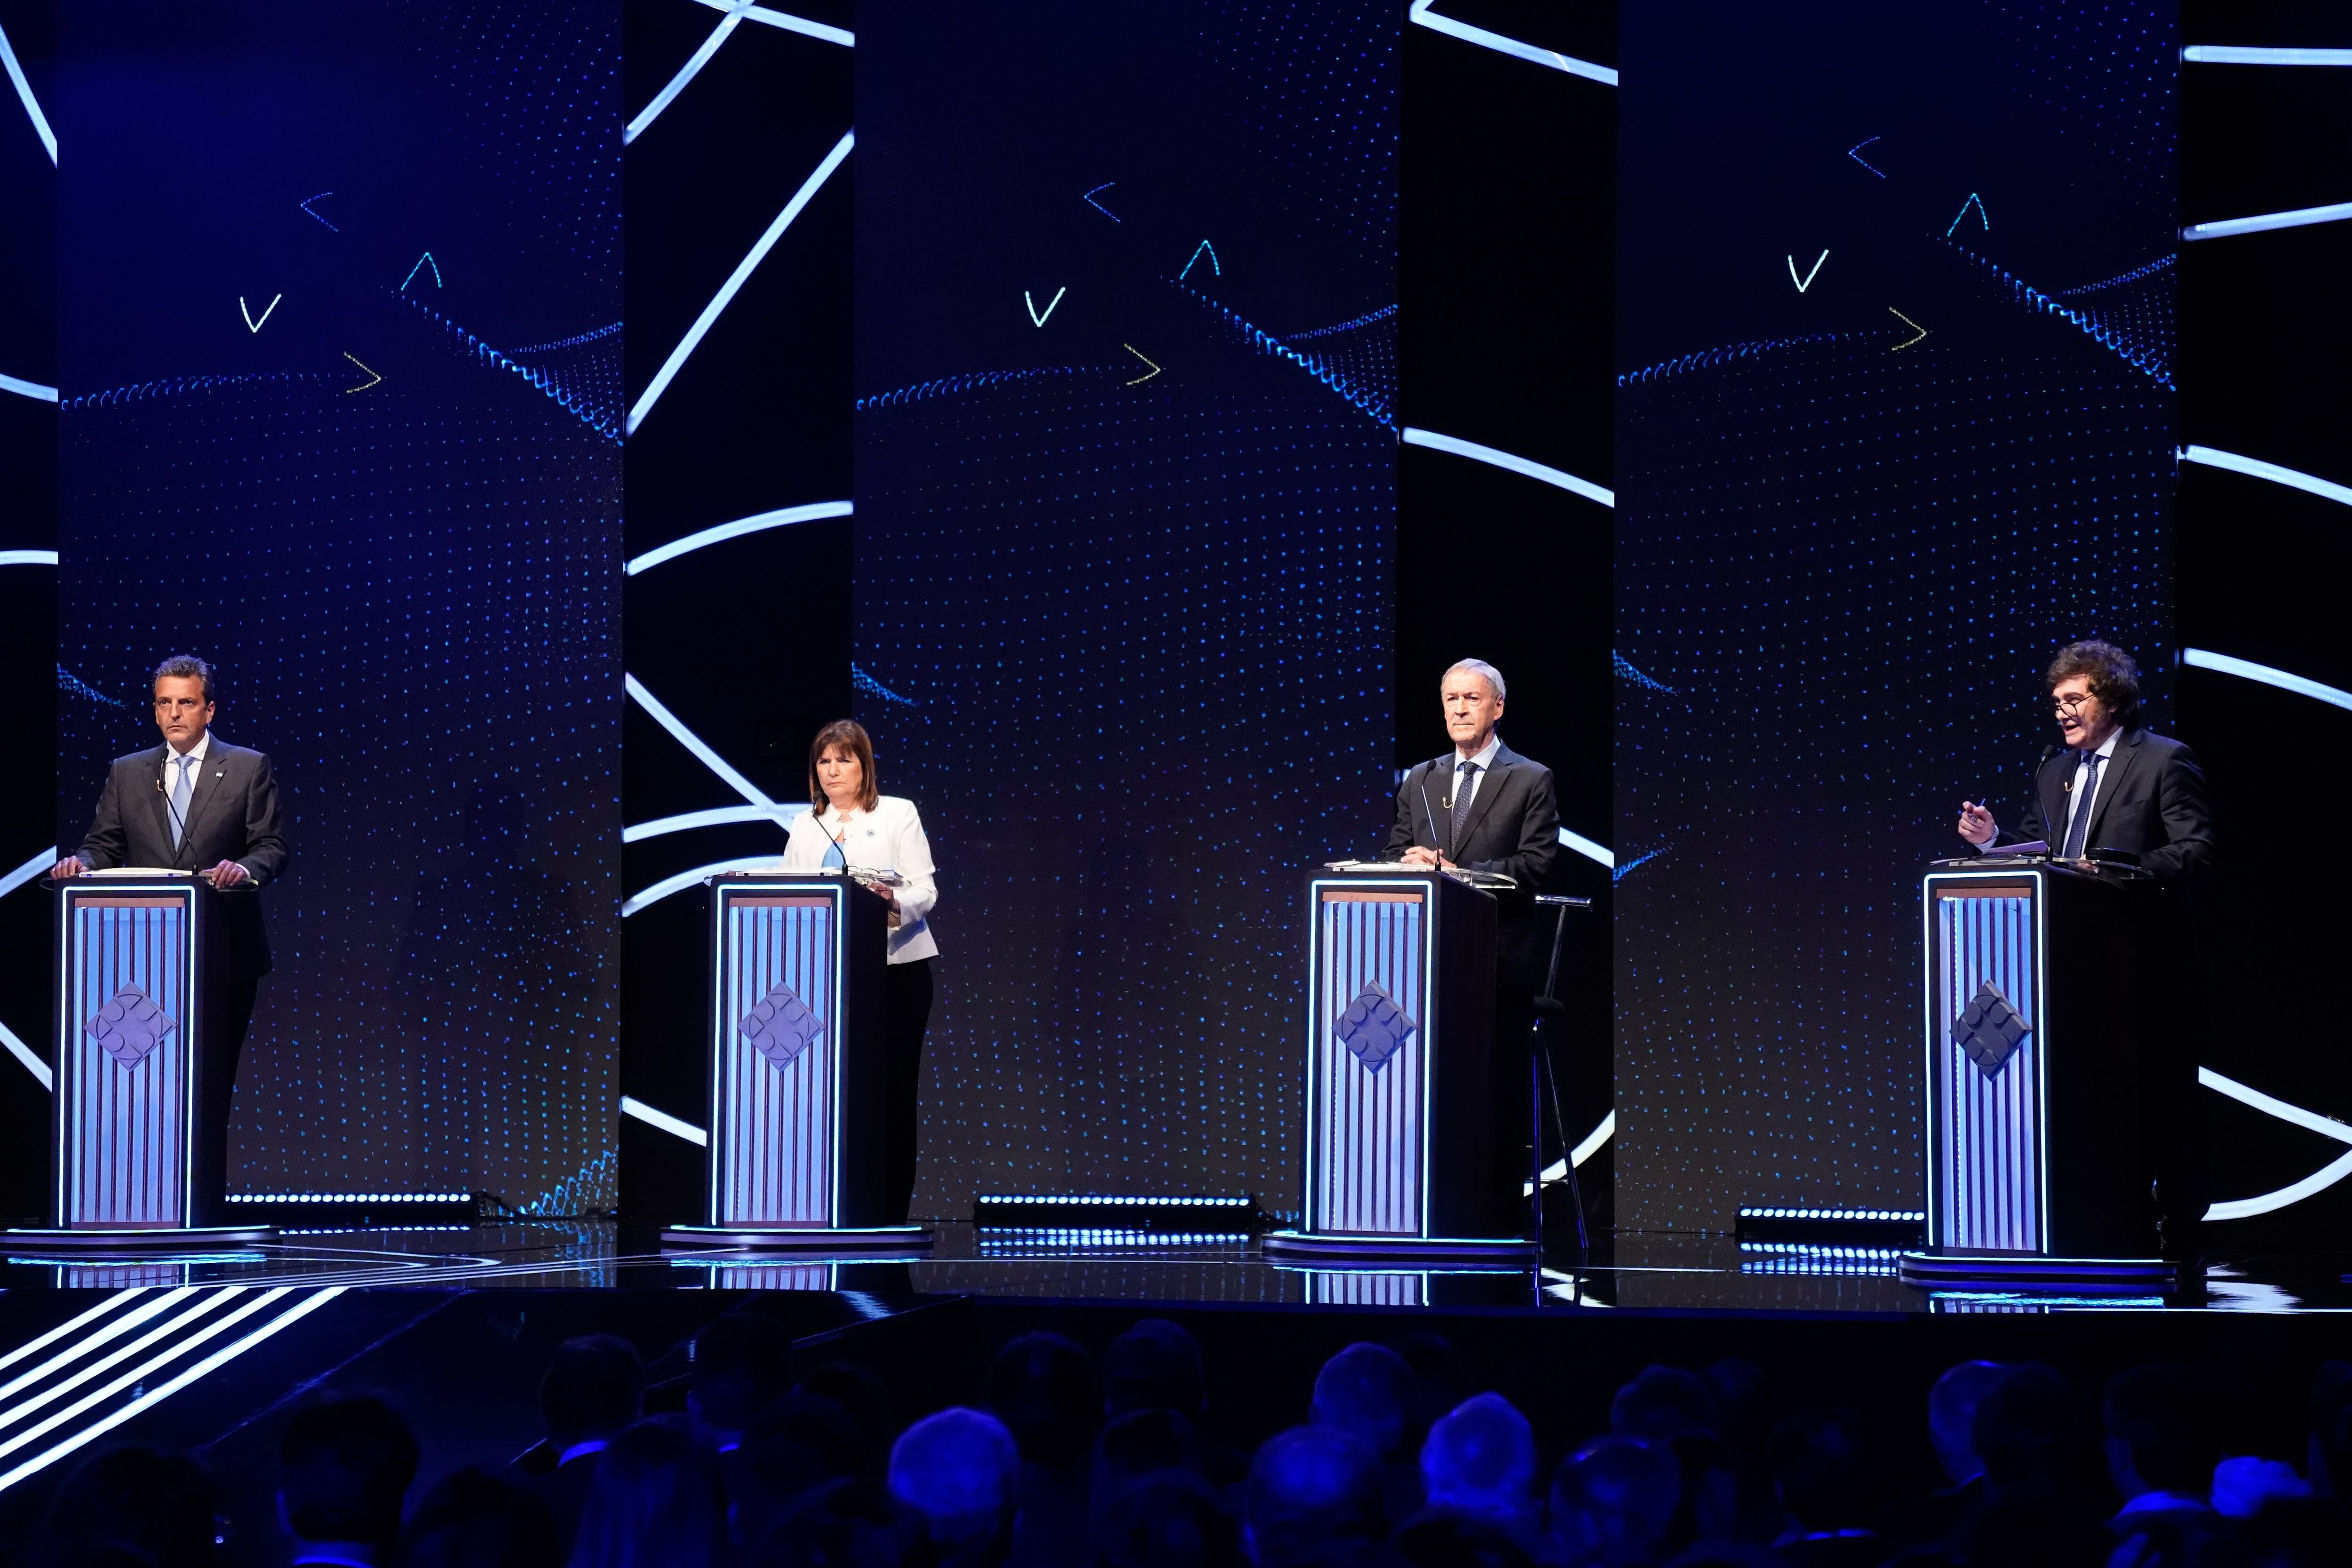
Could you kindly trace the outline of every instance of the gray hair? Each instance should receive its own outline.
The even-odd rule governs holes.
[[[1471,672],[1485,679],[1497,700],[1507,700],[1506,684],[1501,672],[1489,663],[1474,658],[1466,658],[1456,662],[1444,672],[1444,677],[1461,671]]]
[[[153,675],[153,682],[158,683],[166,678],[194,678],[202,681],[205,702],[209,706],[215,701],[215,679],[213,668],[201,658],[184,654],[168,657],[158,665]]]

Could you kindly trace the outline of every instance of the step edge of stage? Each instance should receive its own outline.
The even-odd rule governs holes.
[[[1424,1238],[1276,1229],[1260,1238],[1261,1252],[1269,1258],[1289,1255],[1301,1259],[1369,1262],[1523,1261],[1538,1255],[1537,1243],[1524,1237],[1466,1238]]]
[[[278,1228],[266,1224],[215,1227],[87,1229],[66,1228],[11,1227],[0,1230],[0,1242],[35,1246],[79,1254],[171,1252],[214,1247],[259,1244],[278,1240]]]
[[[799,1253],[902,1255],[928,1253],[936,1243],[936,1233],[927,1226],[904,1226],[854,1228],[770,1228],[735,1226],[674,1225],[663,1228],[658,1238],[666,1254],[679,1256],[691,1252],[753,1249]]]
[[[1906,1250],[1897,1258],[1898,1277],[1906,1285],[1962,1289],[2065,1288],[2079,1291],[2177,1287],[2183,1265],[2156,1257],[2116,1258],[2074,1257],[1981,1252],[1943,1253],[1927,1250]]]

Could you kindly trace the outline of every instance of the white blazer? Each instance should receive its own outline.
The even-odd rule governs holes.
[[[899,924],[888,932],[888,963],[898,964],[933,957],[939,952],[927,918],[937,901],[934,862],[916,806],[907,799],[883,795],[872,812],[852,815],[842,850],[848,865],[856,870],[895,870],[907,884],[893,890],[899,915]],[[792,873],[820,869],[832,842],[832,830],[811,811],[793,819],[782,869]],[[827,822],[834,819],[827,807]]]

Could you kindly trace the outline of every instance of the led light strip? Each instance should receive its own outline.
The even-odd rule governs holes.
[[[742,13],[751,7],[753,0],[735,0],[726,7],[728,13],[716,29],[656,97],[643,110],[624,128],[624,146],[630,144],[674,101],[742,20]]]
[[[1567,473],[1489,446],[1416,428],[1407,426],[1401,431],[1401,439],[1405,443],[1480,461],[1551,485],[1614,508],[1614,492]]]
[[[0,550],[0,566],[14,565],[44,565],[55,567],[59,564],[59,552],[52,550],[20,549]]]
[[[625,844],[654,837],[710,826],[752,821],[772,821],[787,828],[793,820],[812,810],[805,802],[762,807],[750,806],[710,809],[656,820],[624,828],[621,840]]]
[[[20,64],[4,31],[0,31],[0,59],[54,167],[58,164],[58,141],[37,100]],[[49,399],[55,401],[56,393],[51,390]]]
[[[780,871],[778,856],[772,852],[765,855],[740,857],[702,865],[664,879],[623,902],[620,913],[625,918],[663,899],[700,883],[710,876],[735,872]]]
[[[745,12],[747,19],[820,40],[854,47],[854,34],[850,31],[754,5]],[[715,9],[727,10],[731,8],[730,0],[697,0],[701,4]]]
[[[0,1477],[1,1490],[52,1464],[128,1421],[324,1305],[343,1292],[341,1286],[321,1290],[232,1344],[215,1352],[68,1438],[35,1456]],[[200,1339],[170,1353],[176,1355],[290,1291],[279,1288],[209,1328]],[[172,1358],[169,1354],[139,1373],[130,1375],[77,1407],[77,1412]]]
[[[33,1369],[0,1387],[0,1400],[43,1379],[80,1356],[167,1310],[193,1291],[184,1287],[153,1300]],[[5,1406],[0,1406],[0,1426],[12,1418]],[[115,1299],[120,1302],[128,1301],[128,1294]]]
[[[2180,231],[2183,241],[2199,241],[2286,228],[2310,225],[2352,219],[2352,202],[2189,225]]]
[[[38,1409],[135,1356],[180,1333],[226,1302],[245,1292],[247,1287],[226,1286],[200,1292],[186,1286],[173,1293],[166,1301],[195,1293],[200,1299],[187,1310],[60,1382],[0,1410],[0,1427],[10,1427]],[[50,1428],[56,1418],[37,1426],[19,1437],[0,1444],[2,1456]],[[168,1360],[188,1346],[173,1345],[166,1348],[163,1357]],[[200,1343],[205,1335],[198,1333],[189,1343]]]
[[[809,504],[773,510],[698,531],[626,561],[624,574],[632,576],[700,548],[773,528],[803,521],[852,516],[855,503],[842,500]]]
[[[1434,0],[1415,0],[1409,11],[1409,20],[1454,38],[1612,87],[1618,85],[1618,72],[1613,68],[1579,59],[1433,14],[1430,8]]]
[[[708,1147],[709,1136],[705,1130],[628,1096],[620,1099],[620,1113],[698,1146]]]
[[[2276,465],[2217,449],[2191,444],[2179,449],[2180,459],[2263,479],[2352,507],[2352,487]]]
[[[2181,663],[2186,666],[2209,669],[2311,697],[2342,708],[2352,709],[2352,694],[2284,671],[2200,649],[2182,649]]]
[[[754,806],[768,808],[776,804],[688,728],[633,675],[625,674],[625,691],[658,724],[691,753]]]
[[[0,1356],[0,1368],[4,1368],[44,1348],[47,1345],[146,1293],[146,1287],[135,1287],[119,1291],[75,1317]]]
[[[39,401],[53,402],[60,402],[58,389],[0,373],[0,389]]]
[[[2268,66],[2352,67],[2352,49],[2193,45],[2184,47],[2180,54],[2184,62]]]

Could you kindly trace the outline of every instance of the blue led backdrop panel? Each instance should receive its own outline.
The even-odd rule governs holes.
[[[153,743],[145,674],[163,653],[194,652],[220,669],[219,735],[271,755],[292,815],[293,868],[265,897],[276,957],[245,1054],[230,1140],[230,1191],[478,1189],[551,1213],[611,1203],[618,809],[619,341],[617,7],[509,4],[355,7],[261,4],[68,8],[60,42],[59,134],[74,150],[61,198],[62,569],[58,825],[68,845],[84,828],[106,758]]]
[[[2170,722],[2175,89],[2180,42],[2169,4],[1835,5],[1801,12],[1668,4],[1625,12],[1622,65],[1616,649],[1620,656],[1616,806],[1617,932],[1621,1224],[1727,1227],[1742,1200],[1912,1207],[1919,1193],[1916,871],[1958,845],[1949,828],[1964,794],[2015,822],[2033,758],[2050,738],[2038,673],[2058,643],[2095,634],[2134,650],[2147,673],[2155,726]]]
[[[1298,1178],[1294,1134],[1303,959],[1290,898],[1301,865],[1377,849],[1393,784],[1390,656],[1394,471],[1396,7],[1326,4],[866,9],[857,41],[856,714],[876,734],[881,787],[919,806],[940,864],[940,1002],[932,1022],[918,1214],[943,1214],[975,1191],[1244,1191],[1295,1212]]]

